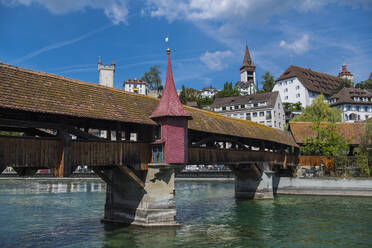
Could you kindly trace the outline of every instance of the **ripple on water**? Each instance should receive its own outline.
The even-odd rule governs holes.
[[[234,182],[176,182],[177,218],[181,225],[177,228],[141,228],[132,226],[110,229],[99,222],[103,215],[105,198],[105,184],[98,182],[80,181],[80,182],[24,180],[0,180],[0,223],[7,223],[0,226],[0,247],[196,247],[200,248],[207,247],[368,247],[372,242],[372,198],[353,198],[314,196],[279,196],[275,200],[259,201],[235,201],[234,196]]]

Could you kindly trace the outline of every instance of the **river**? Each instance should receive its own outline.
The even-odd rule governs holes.
[[[103,215],[105,199],[105,184],[98,181],[85,180],[81,181],[57,180],[15,180],[1,179],[0,184],[0,247],[146,247],[325,247],[372,247],[372,198],[309,196],[278,196],[273,200],[254,201],[250,200],[238,201],[234,200],[234,182],[176,182],[177,219],[181,226],[176,228],[143,228],[134,226],[115,228],[103,225],[100,221]]]

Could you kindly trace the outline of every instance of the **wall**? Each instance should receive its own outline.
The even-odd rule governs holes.
[[[311,179],[283,177],[273,177],[273,183],[274,193],[281,194],[288,194],[311,195],[322,195],[345,196],[372,196],[372,179],[342,178],[311,178]]]
[[[316,96],[312,97],[313,96],[310,96],[308,91],[304,86],[298,79],[299,78],[295,77],[276,82],[274,87],[272,91],[278,91],[281,98],[282,102],[294,103],[301,102],[303,108],[309,105],[310,105],[312,101]],[[296,94],[300,94],[299,98]]]

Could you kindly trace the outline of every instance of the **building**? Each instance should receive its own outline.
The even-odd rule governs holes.
[[[319,94],[323,94],[327,100],[342,83],[343,79],[338,77],[323,73],[314,71],[310,69],[306,69],[298,66],[291,65],[275,82],[275,87],[274,85],[273,91],[278,91],[283,102],[295,103],[301,102],[302,107],[310,106],[312,102]]]
[[[276,128],[283,130],[285,126],[285,115],[280,97],[278,92],[267,92],[251,95],[232,97],[216,98],[214,102],[211,107],[212,107],[214,111],[226,116],[242,119],[249,120],[271,127]]]
[[[346,139],[350,149],[349,154],[352,155],[353,153],[353,149],[359,145],[361,141],[361,137],[365,134],[366,123],[336,123],[338,134]],[[289,122],[289,130],[291,133],[297,144],[301,146],[305,143],[307,138],[316,138],[317,132],[312,128],[315,123],[309,122]],[[322,127],[326,126],[328,123],[321,123]]]
[[[239,81],[235,84],[235,88],[239,90],[241,95],[249,95],[254,94],[257,92],[256,81],[256,77],[255,70],[256,68],[252,61],[249,50],[247,45],[246,45],[244,58],[243,61],[242,65],[240,69],[240,81]]]
[[[209,87],[211,88],[203,88],[201,92],[201,96],[204,97],[212,98],[212,97],[218,93],[218,90],[215,88]]]
[[[364,121],[371,117],[372,117],[372,91],[366,89],[352,88],[344,88],[336,94],[330,97],[330,106],[342,110],[342,121],[345,122]]]
[[[148,93],[148,83],[144,81],[135,79],[128,79],[123,83],[123,87],[124,91],[140,94],[145,95],[149,94]]]
[[[110,67],[110,65],[103,65],[100,57],[98,63],[99,80],[99,84],[105,86],[113,88],[114,78],[114,74],[116,65],[113,61]]]
[[[338,75],[339,78],[340,76],[340,78],[349,80],[353,82],[354,81],[353,74],[350,74],[352,73],[348,71],[347,68],[345,61],[342,66],[342,70],[341,71]]]

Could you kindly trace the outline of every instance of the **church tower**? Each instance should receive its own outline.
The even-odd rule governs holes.
[[[113,88],[114,78],[115,66],[116,66],[114,62],[112,62],[111,66],[109,65],[103,65],[101,61],[101,58],[99,58],[98,64],[99,80],[99,84],[105,86]]]
[[[252,61],[249,51],[248,47],[246,44],[244,59],[243,58],[243,63],[240,69],[240,73],[241,77],[240,81],[245,85],[246,85],[247,94],[249,95],[251,94],[255,94],[257,90],[256,87],[256,79],[255,70],[256,68]]]
[[[338,77],[345,79],[347,79],[353,82],[353,74],[350,74],[352,73],[348,71],[347,68],[345,61],[342,66],[342,70],[338,75]]]

